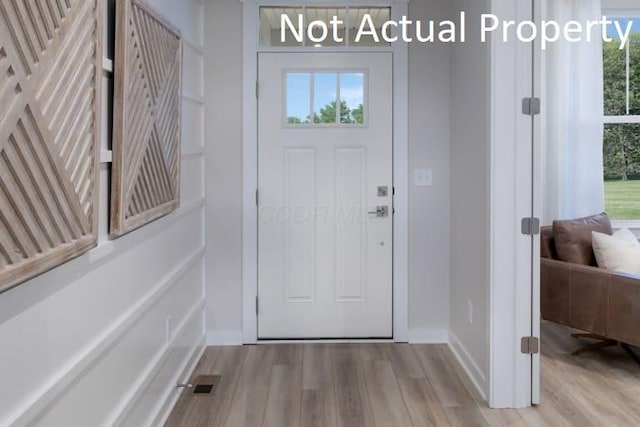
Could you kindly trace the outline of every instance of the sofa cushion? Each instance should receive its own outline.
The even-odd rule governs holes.
[[[597,215],[571,220],[557,220],[553,222],[553,235],[558,259],[562,261],[584,265],[597,266],[592,246],[592,232],[594,231],[609,235],[613,233],[610,220],[606,213],[602,213]]]
[[[592,232],[593,238],[593,248],[598,266],[610,271],[634,275],[640,274],[640,244],[633,234],[628,229],[622,229],[611,236],[597,232]]]
[[[551,259],[557,259],[557,254],[555,249],[555,245],[553,237],[553,230],[552,226],[546,226],[541,228],[540,238],[541,246],[541,257]]]

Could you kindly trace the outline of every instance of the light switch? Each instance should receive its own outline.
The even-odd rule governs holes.
[[[422,168],[420,169],[415,169],[414,178],[414,185],[420,187],[428,187],[433,185],[433,169],[428,169]]]

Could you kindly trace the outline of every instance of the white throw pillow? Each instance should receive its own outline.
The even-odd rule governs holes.
[[[627,229],[622,229],[611,236],[597,232],[592,232],[592,243],[595,256],[599,267],[612,271],[617,272],[636,275],[640,274],[640,244],[631,231]]]
[[[640,243],[634,233],[627,228],[622,228],[614,233],[613,236],[614,237],[622,241],[629,243],[634,246],[640,246]]]

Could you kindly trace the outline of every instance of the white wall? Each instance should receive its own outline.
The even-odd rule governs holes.
[[[439,43],[409,43],[409,169],[410,173],[409,258],[409,325],[412,342],[437,340],[438,335],[445,337],[449,326],[450,236],[450,181],[451,69],[451,45]],[[451,6],[448,1],[412,1],[409,5],[410,19],[437,22],[451,17]],[[413,187],[413,171],[417,168],[433,169],[433,187]]]
[[[242,71],[242,3],[238,1],[211,1],[205,5],[207,50],[206,74],[207,174],[207,328],[210,343],[241,343],[242,317],[241,266],[242,188],[242,113],[241,109]],[[434,169],[434,186],[429,188],[412,188],[410,195],[410,227],[409,314],[410,338],[415,341],[445,341],[449,322],[449,219],[449,185],[448,162],[449,129],[450,47],[443,45],[424,45],[412,44],[410,48],[409,92],[410,96],[410,168],[425,167]],[[414,1],[410,3],[410,14],[417,19],[438,19],[447,15],[450,4],[443,0],[435,2]]]
[[[205,68],[206,118],[207,204],[207,327],[209,342],[224,343],[242,342],[242,291],[241,287],[242,273],[242,88],[242,3],[238,1],[208,1],[205,6],[206,63]]]
[[[107,240],[108,194],[108,166],[103,164],[101,173],[100,244],[98,248],[65,265],[0,295],[0,425],[11,425],[91,426],[120,424],[135,426],[158,425],[179,394],[174,383],[186,379],[204,344],[204,248],[203,69],[202,55],[203,35],[202,6],[192,1],[152,0],[165,15],[182,30],[185,41],[184,54],[183,150],[182,201],[180,211],[113,242]],[[103,148],[108,148],[108,121],[104,119]],[[105,95],[105,117],[109,100]]]
[[[602,8],[605,9],[633,10],[637,10],[639,6],[637,0],[602,0]]]
[[[453,47],[452,68],[452,97],[451,179],[451,334],[452,346],[478,385],[485,391],[488,368],[489,225],[489,210],[490,194],[489,189],[490,115],[490,65],[489,44],[481,44],[478,37],[469,37],[466,43],[458,43]],[[455,0],[454,7],[455,11],[466,10],[469,34],[479,34],[480,14],[490,12],[488,0]],[[473,307],[472,324],[468,321],[469,304]]]

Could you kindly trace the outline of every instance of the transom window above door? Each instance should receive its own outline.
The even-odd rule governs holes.
[[[286,95],[285,100],[285,113],[284,122],[286,126],[300,127],[319,126],[354,126],[366,124],[366,87],[367,74],[363,71],[289,71],[284,74]]]
[[[330,48],[353,47],[389,47],[389,43],[380,38],[376,40],[372,35],[363,33],[358,38],[358,31],[364,21],[367,29],[375,29],[377,34],[390,33],[390,27],[384,25],[391,19],[391,9],[387,7],[277,7],[265,6],[260,8],[259,19],[259,44],[260,48],[277,47],[285,47],[292,48],[301,47]]]

